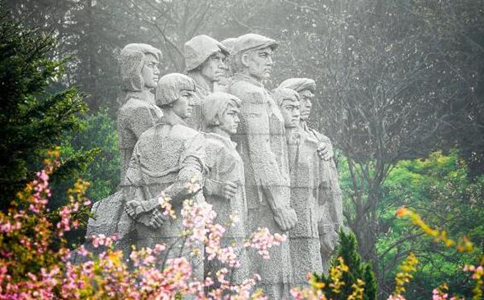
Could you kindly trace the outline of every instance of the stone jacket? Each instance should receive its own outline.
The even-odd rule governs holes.
[[[244,162],[245,170],[248,205],[249,209],[268,205],[263,196],[265,186],[274,186],[288,188],[283,197],[279,201],[284,202],[284,206],[289,207],[289,186],[290,186],[287,148],[284,127],[284,122],[279,108],[263,85],[247,76],[236,74],[226,91],[240,98],[242,103],[240,116],[241,120],[237,134],[233,136],[238,145],[238,150]]]
[[[145,94],[138,92],[132,92],[127,95],[127,101],[118,111],[118,116],[117,120],[118,128],[119,144],[121,156],[121,179],[123,179],[131,158],[134,146],[143,132],[160,122],[163,115],[162,110],[154,104],[153,97],[150,92],[148,98]]]
[[[122,184],[126,200],[148,200],[159,196],[163,190],[172,198],[173,209],[178,216],[177,220],[171,220],[155,234],[162,237],[178,237],[181,219],[182,200],[186,199],[190,194],[186,185],[196,177],[201,183],[206,172],[204,138],[202,134],[186,126],[186,124],[180,119],[169,122],[162,122],[144,132],[139,139],[133,151],[132,159]],[[194,200],[203,202],[203,197],[200,192]]]

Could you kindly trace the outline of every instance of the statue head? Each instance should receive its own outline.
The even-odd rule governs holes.
[[[227,57],[226,62],[225,78],[229,78],[233,76],[233,72],[234,68],[233,63],[233,51],[234,45],[237,39],[235,38],[227,38],[220,42],[229,50],[230,56]]]
[[[314,80],[306,78],[293,78],[283,81],[279,86],[279,88],[283,87],[284,88],[288,88],[298,92],[300,97],[300,101],[301,109],[300,108],[301,116],[301,120],[306,121],[309,117],[311,111],[312,105],[312,100],[315,96],[314,93],[316,89],[316,84]]]
[[[300,98],[298,93],[292,89],[284,88],[279,87],[273,91],[273,97],[276,102],[279,106],[282,115],[284,120],[284,124],[286,128],[295,128],[299,124],[300,118],[300,105],[299,100]]]
[[[234,44],[233,48],[234,58],[233,56],[234,73],[242,73],[248,75],[258,81],[262,80],[269,77],[273,66],[272,55],[273,51],[278,47],[277,41],[264,36],[250,33],[238,37]]]
[[[189,74],[194,72],[198,73],[208,81],[213,82],[219,81],[225,74],[226,67],[225,60],[229,54],[229,50],[221,43],[211,37],[204,35],[198,35],[185,43],[184,50],[186,66],[186,70]]]
[[[162,58],[162,54],[161,51],[147,44],[133,43],[125,46],[122,50],[119,57],[120,69],[120,73],[122,80],[122,87],[123,91],[142,91],[148,89],[155,88],[160,75],[158,66]]]
[[[181,118],[185,119],[190,117],[192,112],[194,103],[195,83],[193,79],[185,75],[177,73],[171,73],[160,78],[157,85],[155,93],[155,101],[158,106],[165,110],[170,110]]]
[[[240,113],[241,100],[235,96],[230,94],[220,92],[216,92],[211,94],[205,98],[202,104],[202,113],[203,119],[202,130],[209,132],[216,132],[221,133],[226,136],[230,136],[236,133],[238,125],[240,121],[238,114]]]

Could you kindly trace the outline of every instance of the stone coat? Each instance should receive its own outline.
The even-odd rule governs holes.
[[[271,233],[283,233],[275,221],[273,212],[268,201],[264,196],[265,188],[269,186],[277,186],[283,191],[279,200],[282,206],[289,207],[290,197],[290,189],[287,148],[284,132],[284,122],[279,108],[263,85],[247,76],[238,73],[230,83],[227,92],[237,96],[242,102],[238,132],[232,137],[238,144],[237,149],[244,163],[246,181],[245,179],[248,208],[248,228],[249,234],[260,228],[268,228]],[[286,242],[281,245],[270,250],[271,259],[265,260],[256,253],[249,252],[251,264],[250,272],[261,275],[260,286],[264,288],[264,292],[272,299],[287,298],[289,285],[291,281],[291,268],[289,248],[289,244]]]
[[[207,202],[213,205],[213,208],[217,215],[215,222],[223,226],[226,230],[223,236],[221,244],[224,247],[235,244],[237,249],[242,249],[238,258],[241,264],[240,268],[235,269],[233,280],[236,283],[242,283],[245,279],[249,278],[249,263],[247,254],[243,247],[245,237],[246,239],[247,205],[245,191],[245,179],[243,162],[240,156],[236,150],[236,144],[229,139],[214,133],[204,133],[205,141],[206,160],[208,171],[204,187],[204,194]],[[230,181],[236,183],[238,187],[236,195],[233,199],[228,200],[219,196],[214,193],[215,190],[219,190],[225,181]],[[205,268],[213,274],[222,267],[218,264],[209,262]],[[237,223],[232,223],[230,218],[233,213],[238,217]]]
[[[289,152],[290,173],[291,185],[291,206],[296,212],[298,220],[295,227],[289,231],[289,238],[291,253],[291,259],[293,275],[293,283],[297,285],[307,284],[306,274],[315,272],[320,273],[324,272],[320,252],[320,243],[318,229],[319,214],[318,213],[319,207],[317,197],[316,185],[318,170],[318,162],[319,158],[316,153],[319,144],[317,140],[309,135],[308,133],[302,132],[297,128],[291,129],[287,129],[286,134]]]
[[[118,111],[118,115],[117,120],[120,152],[121,156],[121,181],[124,177],[131,158],[134,146],[143,132],[160,122],[163,115],[162,110],[154,104],[153,94],[147,92],[143,93],[139,92],[131,92],[127,94],[127,101]]]
[[[204,139],[202,134],[186,126],[187,125],[180,119],[173,122],[162,122],[144,132],[136,144],[131,161],[124,180],[122,184],[125,198],[131,200],[148,200],[158,196],[169,188],[171,195],[178,195],[180,199],[173,199],[171,203],[177,216],[175,220],[169,219],[158,229],[153,229],[140,223],[136,223],[136,242],[138,249],[144,247],[153,247],[160,242],[168,246],[176,242],[180,243],[179,238],[182,227],[181,210],[183,206],[182,200],[186,198],[181,194],[189,181],[195,177],[202,180],[206,171],[205,162]],[[201,257],[191,261],[198,266],[194,271],[195,276],[200,279],[203,274],[203,263],[200,263]],[[200,192],[195,197],[195,201],[204,201],[203,196]],[[178,256],[179,250],[169,252],[169,257]],[[190,249],[186,248],[182,255],[189,256]]]
[[[315,191],[319,209],[318,210],[318,227],[320,238],[322,245],[326,244],[330,244],[332,249],[321,248],[321,252],[323,263],[323,267],[325,272],[329,269],[329,259],[332,251],[336,245],[339,231],[343,228],[342,195],[338,179],[338,172],[334,161],[332,158],[328,161],[321,160],[316,152],[314,155],[317,162],[317,172],[315,176]],[[313,139],[317,141],[318,145],[322,142],[328,145],[332,148],[330,139],[324,135],[312,129],[308,128],[306,124],[303,124],[302,129],[309,139]]]

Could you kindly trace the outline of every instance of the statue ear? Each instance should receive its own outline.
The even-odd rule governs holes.
[[[248,59],[249,53],[245,52],[247,53],[243,53],[241,56],[241,62],[244,67],[249,67],[249,62],[248,64],[249,57]]]
[[[221,123],[220,119],[219,114],[216,114],[213,121],[213,126],[220,126],[221,124]]]

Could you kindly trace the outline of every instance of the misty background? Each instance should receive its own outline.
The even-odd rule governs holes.
[[[409,289],[409,299],[426,299],[433,288],[444,281],[452,288],[463,293],[470,289],[460,271],[467,258],[434,244],[417,230],[395,218],[395,210],[404,205],[415,208],[429,224],[446,230],[455,237],[466,235],[480,248],[484,249],[484,2],[479,0],[292,0],[9,0],[4,6],[16,20],[25,26],[52,33],[59,44],[51,57],[66,59],[65,77],[56,79],[53,90],[77,85],[89,107],[82,132],[67,134],[63,141],[63,156],[74,155],[78,149],[99,148],[100,154],[82,176],[93,183],[89,196],[96,201],[116,191],[119,180],[119,159],[116,126],[116,111],[121,106],[117,56],[125,44],[138,42],[150,44],[162,50],[161,74],[184,71],[183,44],[195,35],[204,34],[220,40],[251,32],[264,35],[279,41],[279,48],[275,51],[273,74],[265,86],[270,90],[289,77],[305,77],[314,79],[318,86],[309,125],[331,138],[334,145],[345,204],[345,222],[356,234],[362,256],[374,264],[382,297],[392,291],[397,266],[412,250],[421,260],[421,269]]]

